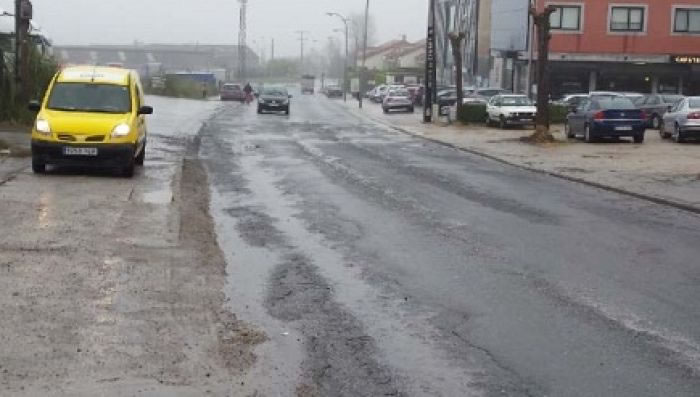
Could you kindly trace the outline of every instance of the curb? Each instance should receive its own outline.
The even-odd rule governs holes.
[[[438,144],[447,147],[482,157],[507,165],[532,172],[542,174],[585,185],[651,202],[657,204],[667,206],[700,215],[700,207],[671,200],[632,191],[579,178],[541,169],[530,167],[512,162],[496,156],[472,149],[462,147],[446,142],[419,134],[407,129],[389,124],[384,121],[369,115],[352,112],[359,116],[364,117],[375,122],[402,133]]]

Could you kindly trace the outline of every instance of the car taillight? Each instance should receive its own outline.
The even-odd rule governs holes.
[[[687,119],[700,119],[700,112],[692,112],[688,114]]]
[[[598,111],[600,112],[595,113],[593,117],[596,120],[601,120],[605,119],[605,115],[603,111]]]

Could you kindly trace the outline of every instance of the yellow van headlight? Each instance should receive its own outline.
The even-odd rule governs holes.
[[[112,137],[122,137],[127,136],[130,132],[130,126],[127,124],[123,123],[118,125],[113,129],[112,133]]]
[[[35,127],[37,132],[42,134],[47,135],[51,133],[50,125],[48,121],[44,119],[38,118],[36,121]]]

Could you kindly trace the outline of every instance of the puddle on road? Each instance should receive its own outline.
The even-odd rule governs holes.
[[[241,320],[254,325],[265,330],[270,340],[257,346],[254,352],[258,357],[255,365],[246,375],[240,391],[244,395],[293,395],[301,375],[301,366],[304,356],[302,342],[302,336],[287,324],[268,315],[264,306],[265,288],[271,271],[280,261],[279,256],[267,249],[251,246],[238,235],[236,223],[228,213],[231,206],[245,206],[240,201],[240,195],[236,193],[222,193],[212,186],[211,199],[211,211],[215,221],[218,240],[227,262],[228,285],[225,290],[231,311]]]
[[[473,391],[471,384],[474,380],[472,375],[445,357],[434,343],[441,340],[439,332],[430,326],[431,314],[409,313],[403,306],[403,299],[388,299],[364,281],[359,267],[349,268],[343,254],[327,246],[320,235],[310,232],[301,217],[301,212],[296,207],[300,200],[278,188],[282,179],[265,169],[264,156],[249,153],[239,158],[242,172],[248,179],[247,187],[252,193],[251,199],[246,202],[239,202],[236,197],[214,194],[212,199],[216,214],[221,246],[225,248],[231,276],[230,298],[235,302],[254,302],[255,307],[246,307],[245,319],[264,326],[268,333],[279,335],[285,325],[265,315],[263,286],[267,283],[270,272],[283,259],[266,248],[253,248],[242,240],[226,210],[232,207],[253,206],[271,217],[275,229],[279,230],[295,250],[313,259],[321,276],[330,282],[336,301],[349,309],[353,316],[360,320],[369,336],[377,342],[382,364],[387,363],[398,372],[398,376],[410,391],[420,394],[429,393],[448,395],[458,390],[468,394]],[[260,362],[278,362],[280,357],[291,358],[277,347],[267,345]],[[295,369],[286,361],[287,374],[292,374]],[[300,362],[299,350],[291,359]],[[240,305],[235,305],[234,312],[240,312]]]

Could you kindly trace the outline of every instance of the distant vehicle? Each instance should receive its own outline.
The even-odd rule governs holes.
[[[383,102],[383,101],[390,91],[405,90],[406,90],[406,86],[402,84],[391,84],[393,85],[389,85],[388,87],[381,97],[381,101]]]
[[[412,113],[414,112],[414,105],[409,92],[404,88],[400,88],[398,89],[390,90],[386,95],[382,103],[382,108],[384,113],[389,113],[390,111],[400,109]]]
[[[315,92],[315,85],[316,77],[313,75],[303,75],[301,79],[301,90],[302,94],[309,94],[313,95]]]
[[[534,124],[536,112],[536,108],[531,100],[526,95],[495,95],[489,101],[487,105],[487,124],[491,125],[498,124],[500,128],[505,128],[510,125],[524,125],[529,126]]]
[[[621,95],[604,95],[592,95],[590,99],[583,102],[569,113],[565,125],[566,134],[568,138],[575,138],[581,136],[587,142],[594,142],[603,137],[632,137],[635,143],[643,143],[647,121],[643,110],[637,108],[635,104],[628,98]]]
[[[145,115],[153,114],[153,108],[144,104],[143,89],[137,71],[121,68],[85,66],[65,68],[59,71],[50,84],[42,102],[30,101],[29,110],[38,112],[31,136],[32,169],[34,173],[44,173],[47,165],[75,165],[116,167],[124,177],[133,177],[135,166],[143,166],[146,154],[147,134]]]
[[[642,96],[635,100],[635,104],[648,115],[649,127],[655,129],[659,129],[663,119],[663,117],[669,108],[684,98],[684,96],[680,95],[652,94]]]
[[[353,78],[351,79],[350,80],[350,90],[351,96],[357,99],[359,99],[358,94],[359,96],[360,88],[360,82],[359,78]]]
[[[450,106],[454,106],[457,102],[457,93],[456,89],[448,89],[437,92],[437,102],[440,107]],[[473,90],[467,88],[463,90],[463,99],[473,95]]]
[[[463,104],[472,104],[487,105],[489,100],[487,98],[475,95],[471,95],[465,96],[463,99]]]
[[[244,102],[246,95],[242,88],[240,84],[227,83],[223,84],[220,90],[220,101],[233,101]]]
[[[388,88],[388,86],[384,84],[383,84],[376,87],[370,99],[371,100],[376,103],[381,103],[383,98],[382,97],[386,92]]]
[[[589,98],[589,94],[567,94],[559,101],[555,103],[569,107],[577,107],[581,102],[581,101],[585,100]]]
[[[634,102],[640,98],[644,96],[643,94],[634,92],[628,92],[606,91],[593,91],[589,93],[589,96],[623,96],[628,98]]]
[[[511,91],[505,89],[497,88],[479,88],[474,91],[475,95],[481,96],[487,98],[491,98],[494,96],[504,94],[511,94]]]
[[[341,98],[343,95],[343,91],[339,85],[330,85],[326,87],[325,91],[325,95],[329,98]]]
[[[660,132],[662,138],[670,138],[679,143],[685,142],[689,138],[700,139],[700,97],[688,97],[682,99],[670,108],[663,117]]]
[[[285,112],[288,116],[290,113],[290,98],[292,98],[286,87],[277,87],[272,86],[268,87],[263,87],[258,96],[258,104],[257,111],[259,115],[266,111]]]

